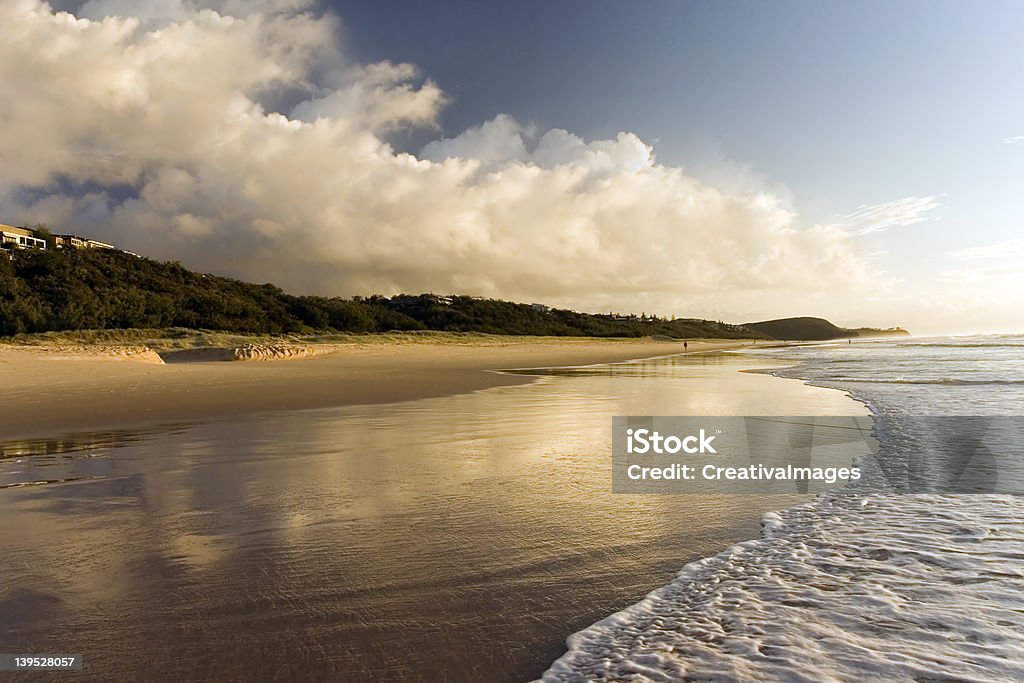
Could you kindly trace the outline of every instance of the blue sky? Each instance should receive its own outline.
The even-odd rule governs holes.
[[[561,126],[590,138],[606,138],[626,129],[656,143],[658,160],[709,178],[720,178],[722,165],[742,164],[769,183],[781,183],[792,191],[800,215],[811,222],[826,222],[861,205],[880,204],[908,196],[937,196],[943,206],[927,214],[932,219],[877,235],[870,240],[887,269],[914,278],[937,278],[948,265],[945,252],[1024,236],[1024,140],[1014,145],[1004,141],[1024,133],[1024,48],[1021,43],[1024,7],[1020,2],[770,2],[692,2],[598,3],[581,1],[429,4],[374,0],[336,2],[359,54],[368,59],[395,58],[419,64],[455,97],[443,116],[445,129],[459,130],[496,112],[508,112],[543,129]]]
[[[1018,85],[1024,62],[1019,36],[1024,7],[1020,2],[615,2],[549,1],[425,3],[390,0],[54,0],[22,0],[3,9],[0,94],[10,105],[7,142],[0,145],[0,206],[9,214],[93,232],[148,254],[251,280],[273,280],[292,290],[337,294],[430,290],[538,300],[588,310],[642,310],[736,320],[810,314],[849,324],[903,325],[924,333],[1018,330],[1024,289],[1024,137],[1024,95]],[[328,247],[314,251],[296,246],[315,239]],[[56,133],[41,135],[51,115]]]
[[[388,0],[330,2],[342,15],[353,51],[364,60],[391,59],[416,63],[454,98],[442,115],[444,130],[453,134],[503,111],[545,129],[562,127],[588,138],[607,138],[624,129],[655,143],[659,161],[711,176],[723,161],[750,165],[754,171],[793,190],[807,219],[821,222],[863,204],[877,204],[904,196],[943,195],[942,246],[970,245],[974,236],[955,237],[954,228],[978,230],[999,239],[1018,235],[1024,222],[1024,203],[1015,200],[1024,174],[1024,148],[1003,143],[1006,138],[1024,134],[1024,91],[1017,85],[1024,70],[1024,51],[1020,39],[1024,8],[1020,2],[987,2],[982,6],[959,2],[704,2],[654,1],[641,4],[571,1],[412,3]]]

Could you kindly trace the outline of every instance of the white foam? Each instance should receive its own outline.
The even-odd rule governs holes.
[[[716,556],[687,565],[674,582],[650,594],[646,599],[568,638],[569,651],[544,674],[542,681],[828,680],[1024,680],[1024,499],[1010,495],[867,495],[840,494],[766,516],[764,538],[736,545]]]

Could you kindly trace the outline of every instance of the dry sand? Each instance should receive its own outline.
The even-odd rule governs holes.
[[[0,439],[47,436],[222,417],[253,412],[396,402],[465,392],[532,381],[529,376],[495,373],[488,370],[594,364],[681,353],[683,343],[656,340],[453,337],[410,341],[394,338],[289,349],[286,362],[203,362],[240,355],[223,349],[165,354],[167,364],[146,346],[47,344],[36,346],[0,345]],[[742,347],[745,341],[690,341],[689,352]],[[250,358],[265,359],[263,352],[245,352]]]

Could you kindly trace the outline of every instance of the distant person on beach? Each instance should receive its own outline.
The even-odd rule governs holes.
[[[684,341],[684,353],[688,348],[688,342]]]

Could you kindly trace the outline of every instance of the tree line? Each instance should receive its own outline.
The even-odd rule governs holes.
[[[12,259],[0,258],[0,335],[86,329],[166,328],[173,327],[264,334],[335,332],[368,333],[394,331],[429,330],[518,335],[629,337],[660,335],[677,338],[749,338],[766,336],[744,327],[705,320],[593,314],[466,296],[441,297],[430,294],[342,298],[292,295],[271,284],[256,284],[190,271],[177,262],[164,263],[116,251],[85,249],[14,252]]]

